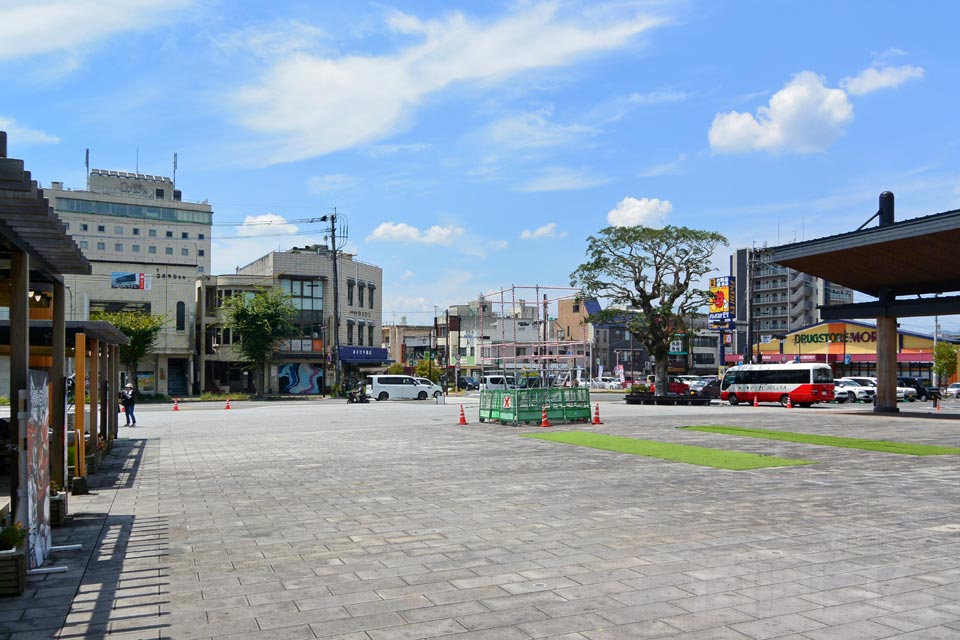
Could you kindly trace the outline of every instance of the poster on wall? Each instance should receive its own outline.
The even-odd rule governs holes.
[[[23,467],[26,478],[27,524],[28,531],[27,550],[28,568],[35,569],[42,565],[52,544],[52,534],[50,524],[50,511],[49,490],[50,486],[49,461],[49,388],[47,372],[29,370],[26,427],[26,463]]]
[[[156,378],[154,372],[137,372],[137,388],[140,393],[152,394],[156,392]]]
[[[280,392],[294,394],[321,394],[323,368],[319,365],[304,363],[286,363],[279,366],[278,371]]]

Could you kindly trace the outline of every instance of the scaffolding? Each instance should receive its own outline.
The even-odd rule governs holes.
[[[536,380],[536,386],[568,386],[585,375],[588,380],[593,377],[593,359],[586,329],[581,340],[568,340],[550,317],[550,313],[562,300],[575,300],[581,296],[581,289],[537,285],[529,286],[515,286],[478,296],[480,329],[478,340],[480,375],[497,372],[513,376],[518,387],[526,387],[527,383]],[[488,317],[495,323],[500,335],[485,335]],[[534,304],[530,304],[522,296],[525,291],[534,292]],[[531,325],[536,332],[535,339],[530,340],[530,330]]]

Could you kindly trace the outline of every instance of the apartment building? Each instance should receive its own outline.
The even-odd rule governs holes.
[[[147,174],[91,169],[85,189],[66,188],[62,182],[53,182],[44,192],[67,231],[92,265],[92,274],[64,276],[68,297],[67,320],[86,320],[93,311],[139,311],[166,318],[154,352],[139,364],[137,374],[141,392],[182,396],[199,392],[195,354],[195,296],[197,281],[209,275],[213,208],[206,202],[186,202],[170,178]]]

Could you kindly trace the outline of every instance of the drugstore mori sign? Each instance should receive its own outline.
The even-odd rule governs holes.
[[[798,344],[848,343],[872,343],[877,341],[877,330],[864,330],[864,331],[842,332],[829,332],[797,334],[793,335],[793,343]]]

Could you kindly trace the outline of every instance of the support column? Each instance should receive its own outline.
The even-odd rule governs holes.
[[[53,433],[50,444],[51,480],[55,481],[64,491],[66,487],[66,410],[65,368],[66,362],[66,347],[65,340],[66,290],[63,282],[55,282],[53,288],[52,309],[53,313],[52,354],[52,366],[50,372],[50,425]]]
[[[100,375],[99,367],[100,361],[99,353],[100,347],[100,341],[95,338],[88,339],[90,356],[89,361],[89,383],[90,401],[89,418],[88,439],[86,445],[87,449],[93,453],[96,451],[97,443],[98,430]]]
[[[105,342],[101,342],[100,349],[100,361],[99,365],[100,381],[98,387],[101,391],[100,419],[99,423],[98,436],[108,440],[110,411],[112,404],[110,395],[114,392],[113,383],[110,377],[109,355],[110,345]]]
[[[120,380],[119,345],[110,345],[110,373],[109,378],[111,385],[112,392],[109,396],[110,404],[111,408],[109,412],[110,418],[109,428],[110,436],[110,440],[116,439],[118,435],[119,417],[118,415],[119,411],[118,402],[120,386]]]
[[[877,318],[877,399],[873,412],[880,413],[895,413],[899,412],[896,393],[897,381],[897,356],[898,338],[896,317],[883,316]]]
[[[75,432],[74,445],[75,477],[82,478],[86,477],[85,460],[86,434],[86,396],[85,392],[87,376],[86,370],[87,352],[86,335],[79,331],[75,337],[75,384],[74,388],[75,398]]]
[[[28,389],[29,347],[29,255],[17,249],[10,249],[11,293],[9,312],[10,320],[10,383],[9,396],[11,404],[10,413],[10,436],[9,443],[13,449],[9,455],[10,483],[10,513],[22,523],[26,524],[26,511],[21,518],[19,511],[18,495],[20,491],[20,461],[18,453],[21,449],[21,443],[26,434],[26,424],[21,424],[18,413],[26,409],[19,402],[19,391]]]

